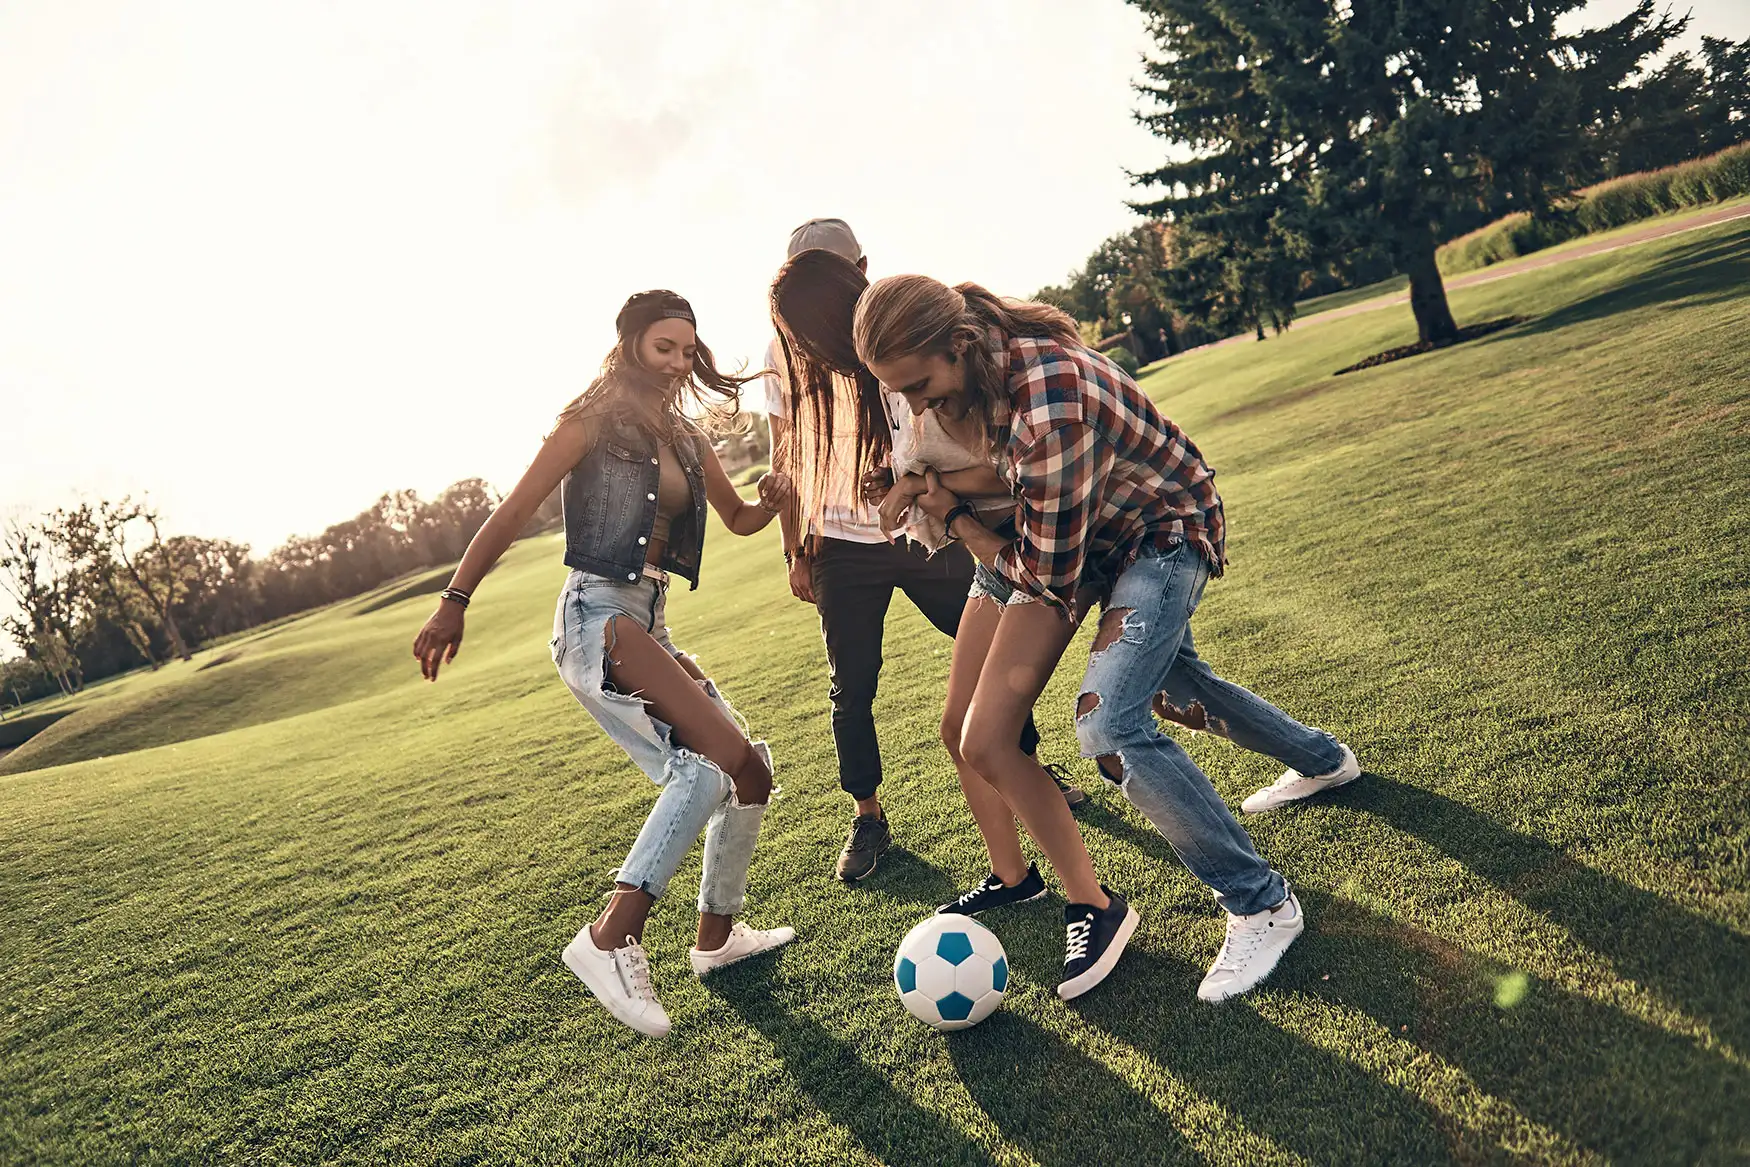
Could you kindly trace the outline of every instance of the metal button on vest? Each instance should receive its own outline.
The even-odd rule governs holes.
[[[640,536],[637,542],[641,545],[646,545],[649,540],[645,537]]]
[[[628,577],[629,581],[634,581],[634,582],[638,579],[638,575],[635,573],[629,573]]]
[[[657,497],[655,493],[648,493],[647,496],[647,500],[651,501],[655,501]]]
[[[660,465],[659,458],[653,456],[652,460],[652,465]]]

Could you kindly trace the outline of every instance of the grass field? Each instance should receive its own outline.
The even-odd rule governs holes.
[[[950,645],[896,604],[879,712],[898,849],[865,887],[827,879],[847,818],[833,775],[821,645],[811,611],[787,598],[773,530],[746,542],[713,533],[700,592],[674,595],[673,628],[776,747],[781,785],[754,868],[750,918],[799,928],[793,947],[701,985],[685,971],[695,851],[647,938],[675,1033],[654,1044],[611,1022],[558,961],[559,949],[595,910],[654,793],[572,703],[545,654],[560,569],[554,535],[519,544],[480,593],[461,658],[436,687],[421,684],[407,650],[431,596],[366,597],[111,686],[0,762],[0,1161],[839,1162],[1728,1162],[1750,1158],[1750,677],[1744,657],[1750,594],[1750,225],[1739,222],[1454,293],[1460,322],[1523,313],[1529,322],[1476,343],[1337,379],[1331,370],[1414,337],[1407,307],[1167,362],[1145,382],[1218,467],[1232,527],[1232,571],[1209,590],[1196,630],[1215,667],[1353,744],[1369,774],[1325,801],[1250,822],[1260,849],[1301,891],[1312,926],[1262,992],[1213,1009],[1192,996],[1222,933],[1215,907],[1138,815],[1078,761],[1086,834],[1104,879],[1131,894],[1144,917],[1133,952],[1104,986],[1072,1007],[1056,1000],[1060,899],[993,920],[1016,970],[1007,1006],[981,1027],[945,1040],[903,1016],[888,981],[892,947],[911,923],[985,870],[935,733]],[[1278,769],[1215,739],[1187,743],[1233,803]],[[1079,648],[1040,706],[1047,759],[1069,760]]]

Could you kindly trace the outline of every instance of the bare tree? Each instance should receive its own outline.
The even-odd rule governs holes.
[[[85,589],[96,609],[96,617],[117,627],[154,671],[162,664],[153,650],[147,623],[157,619],[147,606],[148,600],[130,581],[123,580],[123,570],[114,555],[107,530],[96,509],[88,502],[70,510],[56,510],[46,529],[46,535],[62,552],[80,575]]]
[[[54,544],[41,526],[9,518],[0,534],[0,585],[19,610],[19,615],[6,617],[0,626],[34,660],[53,676],[64,693],[78,692],[83,686],[83,674],[74,645],[78,642],[73,620],[79,597],[77,584],[58,555]]]
[[[125,497],[118,503],[101,501],[97,504],[96,519],[121,567],[153,608],[176,656],[186,662],[192,655],[179,629],[172,609],[183,583],[183,565],[161,536],[159,513],[147,504]],[[151,538],[140,544],[137,526],[143,524]],[[130,548],[130,538],[136,539],[136,545]]]

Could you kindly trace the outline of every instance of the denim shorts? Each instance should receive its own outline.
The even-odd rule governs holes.
[[[1015,588],[999,572],[980,561],[975,563],[973,576],[968,594],[969,599],[991,598],[1001,605],[1008,605],[1015,597]]]

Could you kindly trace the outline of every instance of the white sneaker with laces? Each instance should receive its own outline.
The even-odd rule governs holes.
[[[787,926],[766,930],[753,929],[739,920],[732,925],[729,937],[722,947],[713,951],[702,951],[696,947],[689,949],[689,960],[695,975],[702,977],[712,971],[784,945],[794,939],[794,929]]]
[[[562,958],[566,965],[617,1020],[650,1037],[664,1037],[670,1029],[669,1019],[656,997],[651,981],[648,959],[639,942],[628,935],[625,945],[610,952],[597,948],[587,925],[563,951]]]
[[[1286,900],[1274,908],[1244,916],[1229,914],[1224,945],[1198,988],[1198,997],[1205,1002],[1216,1003],[1247,992],[1265,979],[1274,969],[1285,951],[1304,931],[1304,915],[1298,900],[1291,891]]]
[[[1286,804],[1352,782],[1361,775],[1361,769],[1352,750],[1345,744],[1342,748],[1342,761],[1339,767],[1325,774],[1305,775],[1290,768],[1272,784],[1255,792],[1244,800],[1241,805],[1243,812],[1254,814],[1270,811]]]

